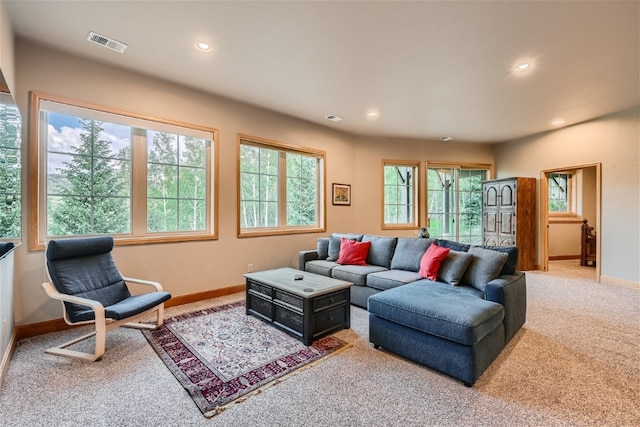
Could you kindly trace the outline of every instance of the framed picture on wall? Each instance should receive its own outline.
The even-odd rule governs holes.
[[[350,206],[351,202],[351,186],[348,184],[343,184],[333,183],[332,200],[332,205],[343,205]]]

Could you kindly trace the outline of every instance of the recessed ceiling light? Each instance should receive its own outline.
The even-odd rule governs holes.
[[[327,119],[335,122],[342,121],[343,119],[342,117],[332,114],[325,117]]]
[[[518,65],[517,64],[516,69],[519,71],[524,71],[530,68],[531,68],[532,64],[528,63],[523,63]]]
[[[550,123],[555,126],[560,126],[564,124],[565,124],[565,122],[564,120],[559,118],[560,119],[555,119]]]
[[[453,137],[448,136],[445,136],[438,138],[442,141],[447,142],[453,140]]]
[[[366,113],[366,117],[370,120],[376,120],[378,117],[379,119],[379,112],[376,110],[372,110],[374,109],[370,110]]]
[[[207,52],[211,50],[211,45],[205,42],[200,42],[196,44],[197,49],[204,52]]]

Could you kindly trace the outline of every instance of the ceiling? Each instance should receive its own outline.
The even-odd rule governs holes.
[[[551,122],[562,117],[566,126],[638,105],[640,96],[640,1],[441,1],[407,2],[387,1],[313,2],[229,1],[5,1],[9,17],[16,35],[80,56],[183,84],[354,134],[402,138],[433,139],[449,135],[457,141],[487,143],[506,141],[556,128]],[[129,45],[124,55],[86,41],[90,30]],[[196,50],[194,44],[203,40],[213,45],[209,54]],[[533,65],[528,71],[515,71],[515,66],[525,62]],[[330,113],[344,118],[339,123],[325,119]],[[378,113],[377,117],[366,116],[371,110]]]

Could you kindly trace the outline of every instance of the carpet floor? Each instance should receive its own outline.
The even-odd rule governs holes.
[[[44,354],[44,349],[77,335],[78,330],[43,335],[21,342],[14,353],[0,396],[0,426],[213,426],[286,426],[309,425],[338,426],[487,426],[640,426],[640,291],[598,284],[591,277],[569,274],[552,264],[550,272],[527,272],[528,312],[526,324],[472,388],[467,388],[459,381],[381,350],[375,350],[368,341],[368,319],[366,310],[352,307],[352,327],[335,335],[353,346],[237,404],[211,419],[205,418],[187,393],[155,353],[140,331],[121,328],[107,334],[107,350],[103,361],[86,363]],[[216,305],[242,300],[245,296],[241,293],[168,309],[168,316]]]

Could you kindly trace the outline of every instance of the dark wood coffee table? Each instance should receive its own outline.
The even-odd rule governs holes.
[[[350,327],[350,291],[351,283],[289,268],[279,269],[245,274],[246,282],[246,312],[274,325],[280,329],[297,338],[307,345],[324,336],[341,329]]]

